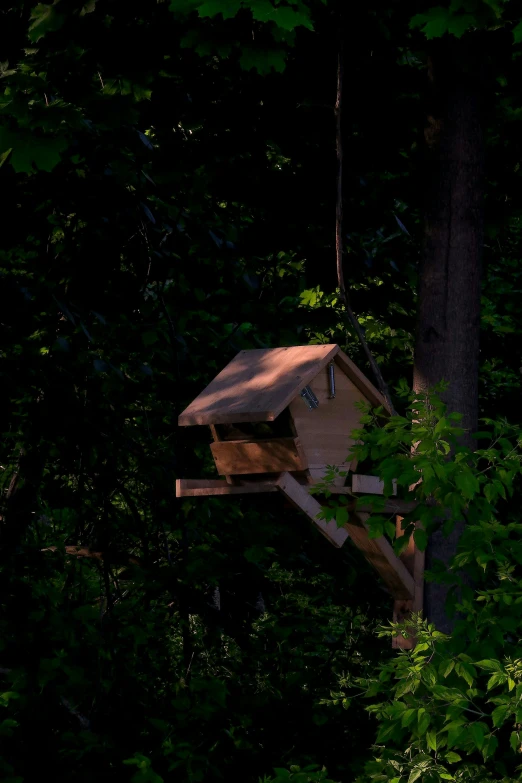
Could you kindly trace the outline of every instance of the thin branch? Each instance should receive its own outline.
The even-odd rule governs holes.
[[[392,414],[397,415],[391,400],[390,394],[379,367],[369,347],[362,329],[352,310],[345,284],[343,266],[343,245],[342,241],[343,223],[343,202],[342,198],[343,180],[343,154],[341,117],[342,113],[343,81],[343,53],[342,24],[341,29],[337,65],[337,85],[335,106],[336,132],[337,180],[336,217],[335,238],[336,264],[338,284],[340,292],[340,299],[344,306],[349,321],[354,329],[366,355],[380,390],[387,403]]]
[[[347,296],[345,287],[342,260],[342,239],[343,217],[342,185],[343,183],[343,155],[341,119],[342,107],[343,67],[343,42],[341,37],[338,54],[337,65],[337,82],[336,99],[334,111],[336,120],[336,145],[337,167],[337,188],[336,211],[335,242],[337,275],[341,299],[346,304],[347,302]]]
[[[81,726],[85,730],[89,730],[91,725],[90,720],[79,712],[71,703],[70,701],[63,697],[61,697],[60,701],[67,711],[78,720]]]

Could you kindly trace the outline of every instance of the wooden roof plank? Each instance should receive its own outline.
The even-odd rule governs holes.
[[[271,349],[257,349],[241,351],[179,416],[177,423],[181,426],[234,423],[244,421],[257,422],[274,420],[300,391],[316,376],[340,350],[336,344],[282,347]]]

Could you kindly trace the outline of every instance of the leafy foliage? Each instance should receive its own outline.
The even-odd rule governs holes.
[[[373,700],[368,710],[379,721],[374,760],[368,764],[363,779],[377,781],[390,780],[512,780],[520,773],[520,707],[522,696],[519,633],[522,619],[521,526],[519,515],[510,513],[508,502],[520,484],[522,470],[520,429],[501,421],[485,420],[489,430],[475,434],[477,439],[491,442],[475,452],[458,444],[462,431],[456,424],[458,414],[448,414],[437,395],[411,395],[407,415],[392,417],[381,427],[374,425],[355,434],[361,441],[353,450],[361,460],[371,456],[384,483],[384,494],[392,494],[392,476],[396,478],[397,491],[416,502],[415,510],[404,518],[405,536],[395,542],[399,552],[412,533],[419,548],[424,550],[430,533],[441,527],[446,535],[463,518],[467,519],[457,553],[448,567],[435,561],[426,577],[449,585],[448,611],[456,612],[457,620],[452,636],[445,635],[419,616],[381,628],[380,636],[414,635],[417,641],[414,651],[403,651],[364,677],[340,677],[338,692],[322,702],[329,706],[354,704],[361,695]],[[385,516],[370,518],[373,535],[391,534]],[[335,515],[342,522],[342,505]],[[364,420],[371,425],[374,417],[368,416]]]

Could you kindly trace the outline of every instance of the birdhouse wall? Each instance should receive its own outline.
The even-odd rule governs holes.
[[[319,401],[319,407],[310,411],[301,397],[297,397],[290,403],[290,411],[299,441],[307,459],[311,477],[316,480],[320,479],[325,473],[327,465],[334,465],[343,470],[356,468],[356,461],[346,462],[348,453],[353,440],[350,436],[353,429],[359,428],[362,414],[355,406],[355,402],[366,401],[365,397],[349,379],[336,364],[335,373],[336,397],[330,400],[330,387],[327,367],[322,370],[309,385]]]

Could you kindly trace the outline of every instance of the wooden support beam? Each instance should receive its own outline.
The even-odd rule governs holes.
[[[395,600],[393,610],[393,622],[404,622],[413,613],[423,612],[424,575],[425,565],[425,552],[421,552],[416,546],[412,535],[407,547],[400,556],[404,564],[413,577],[414,583],[414,595],[412,599],[406,600]],[[407,639],[402,635],[392,638],[392,649],[414,649],[417,640],[410,634]],[[396,522],[396,533],[399,538],[403,533],[401,523],[403,518],[398,516]]]
[[[414,501],[395,500],[387,498],[381,511],[386,514],[395,515],[399,514],[406,515],[415,509],[418,504]],[[343,494],[352,496],[351,501],[347,503],[348,508],[354,510],[356,509],[361,512],[375,513],[374,509],[369,505],[361,505],[358,501],[357,497],[352,494],[351,487],[329,487],[329,492],[333,495]]]
[[[225,480],[214,480],[206,479],[202,480],[176,479],[176,497],[212,496],[217,495],[228,495],[253,494],[278,491],[275,483],[261,482],[255,482],[236,485],[231,485]]]
[[[415,509],[418,504],[414,501],[408,501],[387,499],[384,504],[382,511],[387,514],[399,514],[406,515]],[[358,504],[357,508],[362,511],[372,512],[374,510],[369,506],[365,506]]]
[[[375,494],[382,495],[384,490],[384,482],[376,476],[353,474],[352,477],[352,492],[355,492],[363,494]],[[397,488],[397,484],[395,480],[393,482],[393,494],[396,494]]]
[[[319,517],[322,507],[309,493],[308,489],[304,486],[298,483],[295,478],[287,472],[283,472],[280,476],[276,483],[278,490],[296,507],[301,511],[315,524],[318,529],[335,547],[340,548],[344,543],[348,537],[348,532],[343,528],[338,528],[335,521],[327,522]]]
[[[273,480],[249,482],[244,480],[238,486],[230,485],[224,480],[197,480],[177,479],[176,484],[176,497],[182,497],[249,494],[279,491],[314,523],[318,529],[335,547],[340,548],[349,537],[379,574],[389,589],[396,602],[397,611],[419,611],[415,607],[422,602],[422,591],[424,566],[423,553],[415,552],[413,560],[408,560],[408,555],[404,555],[404,561],[398,558],[388,540],[384,537],[373,539],[369,537],[368,519],[370,515],[357,506],[357,499],[346,505],[350,513],[349,522],[342,528],[338,528],[335,521],[328,522],[320,518],[322,508],[320,503],[309,494],[309,487],[302,484],[288,472],[283,472]],[[396,505],[402,501],[389,501]],[[416,504],[407,504],[413,508]]]
[[[370,515],[362,512],[352,512],[348,522],[345,526],[352,540],[368,561],[379,573],[395,599],[408,600],[414,598],[414,580],[404,564],[397,556],[388,540],[384,537],[374,538],[369,537],[369,529],[366,523]]]

